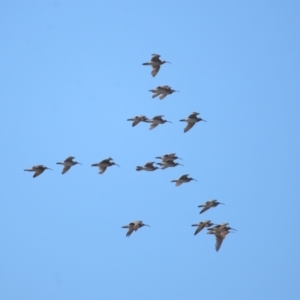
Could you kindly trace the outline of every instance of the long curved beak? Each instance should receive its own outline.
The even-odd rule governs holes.
[[[144,224],[144,226],[152,227],[150,225]]]
[[[199,182],[197,180],[192,178],[192,180],[197,181],[195,182]]]
[[[181,92],[179,90],[175,90],[175,92]]]
[[[53,171],[51,168],[45,168],[51,170]]]
[[[226,205],[224,203],[220,203],[219,201],[219,204]]]
[[[165,121],[171,123],[173,122],[170,121]]]
[[[206,120],[202,119],[201,121],[208,122]]]
[[[81,163],[77,162],[77,164],[83,165]]]
[[[171,64],[171,62],[165,61],[167,63]]]
[[[116,166],[121,167],[119,165],[115,163]]]
[[[178,162],[178,165],[185,166],[183,164],[179,164]]]

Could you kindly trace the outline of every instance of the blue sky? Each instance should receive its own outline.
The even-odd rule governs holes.
[[[300,291],[298,281],[300,244],[298,240],[300,186],[299,134],[300,24],[300,5],[298,1],[194,1],[173,3],[161,1],[0,1],[0,29],[1,97],[0,106],[2,183],[0,193],[0,291],[1,299],[200,299],[298,299]],[[218,254],[214,249],[215,239],[204,231],[195,236],[191,224],[208,219],[215,223],[228,222],[238,231],[227,236]],[[135,167],[171,151],[183,159],[184,166],[151,172],[136,172]],[[132,128],[127,119],[142,114],[151,117],[162,114],[170,122],[149,131],[147,123]],[[151,68],[141,64],[149,59],[154,52],[173,64],[165,64],[154,79],[150,74]],[[167,96],[163,101],[152,99],[149,90],[165,83],[180,92]],[[200,112],[207,123],[199,122],[187,133],[183,133],[184,124],[178,121],[194,111]],[[102,175],[89,165],[111,156],[120,167],[111,167]],[[82,164],[61,175],[61,166],[54,164],[72,155]],[[142,220],[151,227],[143,227],[126,239],[126,230],[120,227],[134,220]],[[210,199],[217,199],[225,204],[199,215],[198,205]],[[43,164],[53,169],[34,179],[31,173],[22,171],[36,164]],[[176,187],[170,181],[186,173],[198,180]]]

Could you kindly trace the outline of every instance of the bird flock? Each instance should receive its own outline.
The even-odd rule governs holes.
[[[212,220],[205,220],[190,226],[197,227],[193,235],[196,235],[206,227],[207,227],[207,234],[211,234],[215,235],[216,241],[215,248],[217,252],[220,248],[227,234],[237,230],[230,227],[229,223],[215,224],[210,221]],[[184,166],[174,160],[181,159],[174,153],[154,157],[161,160],[160,162],[148,162],[142,166],[136,166],[136,171],[154,171],[161,168],[163,170],[170,167]],[[151,124],[149,129],[151,130],[160,125],[168,122],[171,123],[170,121],[163,119],[164,115],[160,115],[149,118],[143,115],[142,115],[127,119],[127,121],[132,121],[132,128],[142,122],[149,123]],[[152,67],[151,75],[155,77],[159,71],[161,66],[166,63],[171,63],[160,59],[160,55],[153,53],[150,61],[142,64],[144,65]],[[162,101],[166,96],[179,91],[175,90],[165,84],[149,91],[153,93],[152,98],[158,97]],[[207,122],[198,116],[199,112],[194,112],[186,118],[178,121],[187,122],[187,124],[184,130],[184,134],[188,131],[198,122],[202,121]],[[121,167],[110,157],[90,166],[99,168],[99,174],[103,174],[107,168],[115,165],[116,166]],[[65,174],[73,166],[77,164],[81,165],[82,164],[74,160],[75,157],[71,156],[62,161],[55,164],[63,165],[62,174]],[[125,237],[129,237],[133,231],[136,231],[140,228],[146,226],[151,227],[148,225],[143,223],[143,221],[134,221],[122,227],[128,229]],[[33,177],[34,178],[42,174],[46,170],[53,170],[43,165],[35,165],[31,168],[23,170],[29,172],[34,172]],[[225,203],[221,203],[216,200],[210,200],[198,206],[201,210],[200,215],[209,209]],[[177,179],[171,180],[177,187],[184,183],[197,180],[189,176],[189,174],[185,174]]]

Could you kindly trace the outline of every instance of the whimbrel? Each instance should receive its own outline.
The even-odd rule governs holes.
[[[146,226],[150,227],[150,225],[145,224],[141,221],[135,221],[130,223],[127,225],[121,227],[124,228],[128,228],[128,230],[126,234],[126,237],[128,237],[133,233],[131,232],[136,231],[140,228],[144,226]]]
[[[203,208],[200,212],[200,214],[204,212],[213,207],[215,207],[219,205],[219,204],[226,205],[223,203],[221,203],[216,200],[211,200],[206,202],[202,205],[197,206],[199,207],[203,207]]]
[[[161,118],[165,115],[160,115],[156,116],[151,119],[148,119],[144,122],[151,123],[152,123],[149,129],[150,130],[154,129],[154,128],[160,124],[163,124],[167,122],[172,123],[172,122],[165,120],[164,120]]]
[[[152,57],[150,62],[143,63],[143,65],[150,65],[152,66],[152,70],[151,73],[153,77],[155,77],[159,70],[161,65],[163,65],[165,63],[171,63],[163,60],[161,60],[159,59],[160,55],[156,54],[152,54]]]
[[[163,170],[169,167],[175,167],[179,165],[183,166],[182,164],[175,162],[173,161],[175,160],[170,159],[168,160],[164,160],[160,163],[156,163],[162,167],[162,171]]]
[[[161,159],[163,161],[170,160],[174,160],[178,159],[183,160],[177,156],[176,155],[175,153],[169,153],[171,154],[167,154],[160,156],[154,158]]]
[[[153,93],[152,98],[154,98],[160,95],[159,99],[162,100],[168,95],[172,94],[174,92],[180,92],[176,90],[175,90],[170,87],[166,85],[167,86],[159,86],[155,89],[148,90]]]
[[[195,235],[199,233],[203,228],[213,226],[211,225],[215,225],[209,220],[205,220],[207,221],[202,221],[196,224],[192,224],[191,226],[197,226],[197,228],[194,234]]]
[[[139,171],[143,170],[148,171],[155,171],[155,170],[160,168],[152,165],[156,162],[149,162],[147,163],[142,167],[143,166],[138,166],[136,167],[136,171]]]
[[[147,117],[142,115],[138,116],[136,116],[133,118],[127,119],[127,121],[133,121],[132,126],[133,127],[137,125],[137,124],[141,122],[145,122],[147,119]]]
[[[198,181],[195,179],[187,177],[190,175],[188,174],[184,174],[186,175],[182,175],[179,179],[170,181],[173,182],[177,183],[174,185],[179,186],[183,183],[186,183],[192,181],[190,180]]]
[[[228,233],[230,233],[233,228],[225,226],[219,229],[217,229],[209,228],[207,233],[210,234],[214,234],[216,238],[216,242],[215,247],[216,251],[220,251],[219,250],[221,246],[223,241]]]
[[[99,167],[100,171],[99,170],[99,174],[103,174],[105,172],[106,168],[111,166],[115,165],[119,167],[120,167],[119,165],[114,162],[112,162],[113,159],[111,158],[107,158],[109,159],[105,159],[98,163],[93,164],[90,166],[94,166]]]
[[[43,173],[46,169],[53,170],[43,165],[36,165],[34,166],[30,169],[24,169],[24,171],[33,172],[35,172],[33,176],[34,179],[36,177]]]
[[[68,158],[63,161],[65,162],[57,162],[56,164],[64,165],[64,167],[62,171],[62,174],[64,174],[73,166],[77,164],[81,164],[80,165],[82,164],[80,163],[72,160],[76,157],[69,156],[71,157],[68,157]]]
[[[200,121],[202,121],[207,122],[204,119],[200,118],[199,118],[196,116],[200,114],[196,112],[193,112],[192,114],[187,117],[189,118],[179,120],[182,121],[187,122],[187,126],[184,129],[184,133],[185,133],[192,128],[195,124],[196,123]]]

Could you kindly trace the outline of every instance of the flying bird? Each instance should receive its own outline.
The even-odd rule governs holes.
[[[196,179],[191,178],[187,177],[190,175],[188,174],[184,174],[186,175],[182,175],[179,179],[173,180],[170,182],[175,182],[176,184],[174,185],[179,186],[183,183],[186,183],[192,181],[192,180],[197,181]]]
[[[35,172],[33,176],[34,179],[36,177],[43,173],[46,169],[53,170],[43,165],[36,165],[34,166],[30,169],[24,169],[24,171],[33,172]]]
[[[145,224],[141,221],[135,221],[130,223],[127,225],[121,227],[124,228],[128,228],[128,230],[126,234],[126,237],[128,237],[133,233],[131,232],[136,231],[140,228],[144,226],[146,226],[150,227],[150,225]]]
[[[181,119],[180,121],[187,122],[187,126],[184,129],[184,133],[185,133],[192,128],[195,124],[196,123],[200,121],[202,121],[206,122],[207,121],[201,118],[199,118],[196,116],[200,114],[196,112],[193,112],[192,114],[188,116],[189,117],[185,119]]]
[[[144,65],[148,65],[152,66],[151,76],[155,77],[159,70],[161,65],[163,65],[165,63],[170,63],[170,62],[162,60],[160,60],[160,55],[156,54],[152,54],[152,57],[150,61],[142,64]]]
[[[65,162],[57,162],[56,164],[64,165],[64,167],[62,171],[62,174],[64,174],[73,166],[77,164],[81,164],[80,165],[82,164],[80,163],[72,160],[76,157],[69,156],[71,157],[68,157],[68,158],[63,161]]]
[[[200,212],[200,214],[204,212],[213,207],[215,207],[219,205],[219,204],[226,205],[223,203],[221,203],[216,200],[212,200],[208,201],[203,204],[198,206],[198,207],[202,207],[203,208]]]
[[[148,90],[153,93],[152,98],[159,96],[159,99],[162,100],[168,95],[172,94],[174,92],[180,92],[176,90],[175,90],[170,87],[166,85],[167,86],[159,86],[155,89]]]
[[[109,159],[105,159],[98,163],[93,164],[90,166],[95,167],[93,166],[98,167],[99,167],[99,174],[103,174],[107,168],[108,167],[115,165],[119,167],[120,167],[119,165],[114,162],[111,161],[114,159],[110,158],[107,158]]]

